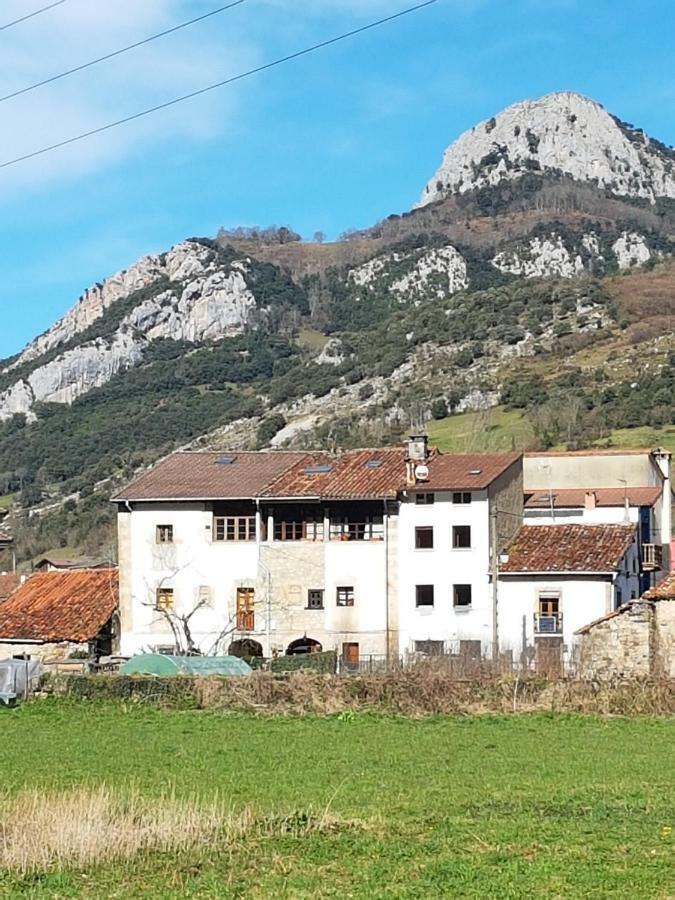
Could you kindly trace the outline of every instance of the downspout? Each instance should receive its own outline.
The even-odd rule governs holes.
[[[385,603],[385,638],[386,642],[385,649],[386,663],[387,669],[389,669],[391,660],[390,645],[390,621],[389,598],[389,521],[388,513],[387,501],[383,500],[384,516],[384,569],[385,583],[384,587]]]

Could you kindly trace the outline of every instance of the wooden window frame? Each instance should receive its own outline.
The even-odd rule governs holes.
[[[336,589],[336,606],[342,608],[349,608],[354,607],[355,601],[355,594],[353,586],[338,586]]]
[[[280,521],[274,520],[274,541],[283,542],[297,542],[301,541],[318,542],[323,542],[324,538],[324,525],[322,517],[321,519],[298,521]]]
[[[255,542],[257,537],[256,530],[256,515],[250,516],[214,516],[213,523],[213,542],[220,543],[248,543]]]
[[[415,505],[422,505],[426,506],[435,504],[435,492],[422,492],[415,494]]]
[[[156,544],[174,544],[174,528],[173,524],[162,524],[156,526]]]
[[[155,610],[169,612],[175,610],[175,592],[174,588],[164,587],[156,588],[155,605]]]
[[[453,504],[458,505],[470,505],[472,502],[472,492],[462,491],[458,491],[452,493],[452,500]]]
[[[307,593],[307,610],[324,610],[324,605],[325,593],[324,589],[309,589]]]
[[[417,526],[415,529],[415,550],[434,550],[434,530],[433,526]],[[426,538],[428,539],[430,536],[430,542],[428,546],[421,542]]]
[[[417,609],[422,608],[434,608],[435,604],[435,586],[432,584],[415,585],[415,605]],[[423,596],[424,592],[429,592],[429,595],[425,601]]]
[[[453,585],[453,608],[456,610],[469,610],[472,608],[473,596],[472,584],[462,583]],[[463,589],[468,589],[469,603],[459,602],[460,599],[459,594]]]
[[[472,540],[471,525],[452,525],[452,550],[464,550],[472,548]],[[458,538],[460,534],[468,534],[468,544],[459,543]]]
[[[255,630],[255,589],[251,587],[238,587],[236,590],[236,620],[237,630],[241,632],[250,632]]]

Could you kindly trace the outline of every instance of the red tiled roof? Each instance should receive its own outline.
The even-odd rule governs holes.
[[[521,453],[503,453],[499,454],[440,454],[432,458],[428,463],[430,474],[428,482],[418,485],[418,489],[431,491],[436,490],[461,491],[480,490],[485,489],[508,469],[522,458]]]
[[[508,550],[509,561],[500,565],[500,574],[522,573],[581,572],[600,573],[614,572],[636,536],[636,526],[612,525],[524,525]]]
[[[0,574],[0,601],[6,600],[21,583],[21,576],[14,574]]]
[[[652,588],[643,595],[643,599],[652,600],[675,600],[675,572],[667,576],[660,582],[656,586]]]
[[[135,480],[114,497],[114,501],[245,499],[260,496],[272,482],[307,456],[303,452],[180,452],[172,454]],[[231,464],[223,464],[218,461],[230,458],[234,460]]]
[[[335,457],[324,454],[309,454],[271,484],[263,494],[267,498],[310,497],[320,499],[394,499],[405,483],[405,452],[403,448],[347,451]]]
[[[246,499],[251,498],[296,498],[339,499],[395,498],[398,492],[406,487],[405,452],[403,448],[350,450],[335,456],[324,452],[180,452],[171,455],[134,481],[113,498],[115,502],[134,501]],[[430,480],[418,485],[418,490],[482,490],[521,458],[521,454],[432,454],[427,463],[430,470]],[[324,465],[327,471],[306,471]],[[234,460],[230,465],[218,461],[229,458]]]
[[[553,488],[550,493],[548,489],[529,492],[526,496],[525,508],[530,509],[550,508],[552,492],[554,508],[584,508],[587,493],[595,493],[597,507],[623,507],[627,496],[630,507],[652,507],[661,496],[661,490],[658,486],[648,487],[610,488],[587,489],[583,488],[565,489]]]
[[[119,604],[117,569],[40,573],[33,576],[0,606],[0,640],[33,640],[45,642],[69,641],[79,643],[94,639],[108,621]]]

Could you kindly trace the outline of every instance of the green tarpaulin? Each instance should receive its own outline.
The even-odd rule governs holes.
[[[161,654],[144,654],[132,658],[121,666],[119,672],[123,675],[144,675],[167,676],[177,675],[194,676],[235,676],[250,675],[252,671],[251,667],[242,659],[230,656],[218,657],[196,657],[173,656]]]

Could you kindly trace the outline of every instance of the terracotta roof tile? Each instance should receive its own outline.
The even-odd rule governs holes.
[[[643,595],[643,599],[652,600],[675,600],[675,572],[673,572],[652,588]]]
[[[40,573],[33,576],[0,606],[0,640],[33,640],[47,642],[71,641],[77,643],[93,640],[118,606],[118,574],[116,569]]]
[[[304,458],[307,454],[290,452],[224,452],[180,452],[172,454],[135,480],[114,497],[114,501],[239,499],[257,497],[276,479]],[[224,464],[219,460],[232,459],[232,464]]]
[[[551,492],[553,497],[554,508],[584,508],[587,493],[595,493],[597,507],[623,507],[627,496],[630,507],[652,507],[661,496],[661,490],[658,486],[648,487],[610,488],[587,489],[583,488],[566,489],[554,488],[550,490],[537,490],[527,494],[525,505],[526,509],[541,509],[550,507]]]
[[[579,572],[605,573],[614,571],[636,537],[636,526],[612,525],[531,525],[522,527],[508,551],[509,561],[500,565],[500,573],[506,574],[521,573]]]
[[[394,499],[405,483],[405,453],[403,449],[388,449],[348,451],[334,457],[327,454],[312,454],[308,456],[279,478],[266,490],[264,496],[268,498],[297,497],[310,497],[325,500],[336,499]]]
[[[508,469],[522,458],[521,453],[503,453],[499,454],[440,454],[432,458],[428,464],[430,475],[429,480],[418,488],[431,491],[436,490],[461,491],[480,490],[485,489]]]

